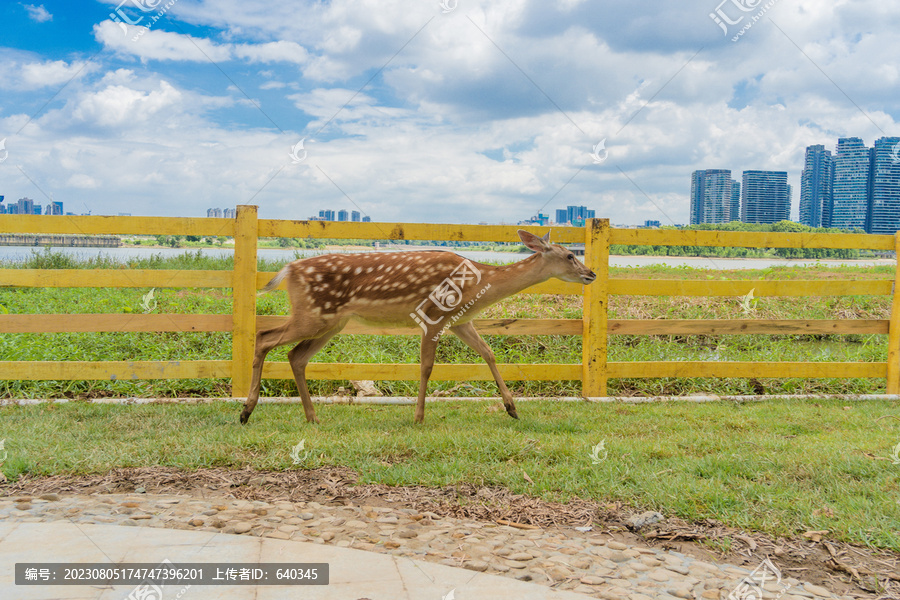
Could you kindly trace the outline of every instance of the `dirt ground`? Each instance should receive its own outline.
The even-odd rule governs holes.
[[[569,535],[586,535],[571,531],[573,527],[593,526],[590,535],[605,534],[625,543],[674,550],[708,561],[726,562],[754,569],[764,557],[773,557],[784,575],[819,584],[837,593],[900,600],[900,553],[881,551],[829,540],[826,533],[808,532],[799,538],[773,538],[763,534],[730,528],[712,520],[690,523],[671,517],[635,532],[629,529],[628,519],[641,511],[630,507],[579,501],[562,504],[547,502],[496,487],[480,487],[466,484],[437,488],[359,484],[356,472],[345,468],[327,468],[279,472],[217,468],[189,471],[160,467],[114,469],[104,475],[35,477],[24,476],[14,483],[0,483],[0,496],[35,495],[51,492],[89,494],[122,493],[180,494],[206,498],[224,497],[253,500],[315,501],[327,505],[363,504],[430,511],[443,516],[495,522],[506,521],[549,529],[566,529]]]

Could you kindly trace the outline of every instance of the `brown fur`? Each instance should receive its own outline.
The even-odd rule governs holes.
[[[421,378],[415,420],[420,423],[424,418],[424,402],[428,379],[432,370],[437,339],[443,331],[449,330],[480,354],[492,371],[508,413],[517,418],[513,400],[496,367],[493,353],[471,324],[471,320],[486,307],[512,294],[553,277],[589,284],[596,276],[562,246],[549,244],[545,239],[520,230],[520,238],[536,254],[512,265],[493,266],[474,263],[452,252],[434,251],[325,255],[298,260],[285,266],[262,291],[269,291],[285,280],[292,308],[291,319],[283,326],[257,333],[251,388],[240,421],[246,423],[258,400],[262,366],[268,352],[274,347],[290,343],[298,344],[288,355],[308,422],[317,422],[305,380],[305,369],[311,357],[352,319],[371,324],[420,326],[423,331],[421,353]]]

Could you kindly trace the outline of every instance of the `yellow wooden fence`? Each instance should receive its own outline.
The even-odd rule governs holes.
[[[900,295],[896,281],[871,280],[769,281],[734,280],[724,281],[642,280],[609,277],[609,252],[611,244],[650,245],[871,249],[897,251],[900,236],[845,234],[799,234],[699,231],[611,229],[606,219],[591,219],[585,227],[553,227],[553,241],[562,244],[584,243],[586,264],[599,275],[590,287],[552,280],[528,289],[522,293],[584,295],[583,320],[563,319],[475,320],[483,334],[535,334],[582,335],[583,359],[581,364],[503,364],[498,367],[506,380],[581,380],[584,397],[606,396],[608,378],[717,377],[884,378],[889,394],[900,394]],[[231,288],[233,295],[232,315],[162,314],[45,315],[0,314],[0,333],[195,331],[232,331],[232,360],[83,362],[79,361],[0,361],[0,380],[68,380],[232,378],[232,396],[243,397],[248,391],[255,333],[286,317],[256,316],[256,293],[275,273],[257,272],[257,243],[260,237],[517,242],[516,226],[326,222],[258,219],[256,206],[239,206],[235,219],[193,218],[0,215],[0,233],[232,236],[235,241],[233,271],[95,269],[91,270],[0,269],[0,286],[35,287]],[[607,335],[777,334],[888,334],[889,352],[886,362],[693,362],[687,361],[607,362]],[[756,296],[833,296],[893,294],[891,320],[609,320],[607,316],[610,295],[687,296],[744,296],[752,289]],[[418,380],[420,371],[417,364],[369,364],[311,363],[306,372],[310,379]],[[492,380],[485,364],[437,364],[432,375],[433,380]],[[344,334],[418,335],[419,328],[366,328],[350,323]],[[289,364],[268,362],[263,377],[291,379]],[[529,230],[541,235],[551,229],[531,226]]]

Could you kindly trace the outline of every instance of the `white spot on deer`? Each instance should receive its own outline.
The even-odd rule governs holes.
[[[363,270],[363,268],[361,267],[356,267],[355,271],[354,269],[354,274],[357,275],[361,274]]]

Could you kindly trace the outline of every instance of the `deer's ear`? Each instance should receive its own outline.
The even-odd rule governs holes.
[[[550,249],[550,245],[547,240],[549,238],[549,234],[543,238],[537,236],[524,230],[518,230],[518,234],[525,246],[535,252],[545,252]]]

